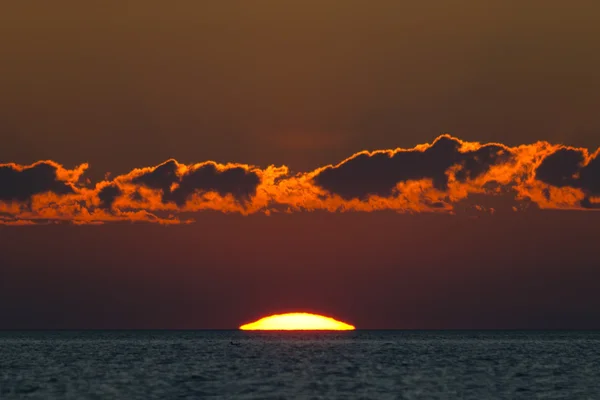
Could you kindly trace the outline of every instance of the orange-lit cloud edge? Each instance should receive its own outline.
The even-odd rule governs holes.
[[[84,163],[70,170],[52,160],[40,161],[30,165],[0,164],[0,225],[30,225],[66,222],[76,224],[98,224],[123,221],[177,224],[194,222],[188,214],[205,210],[244,214],[325,210],[331,212],[393,210],[399,212],[432,212],[453,213],[457,203],[475,195],[510,196],[517,202],[514,211],[520,210],[520,204],[534,204],[543,209],[600,210],[600,148],[595,151],[542,141],[512,147],[497,143],[467,142],[444,133],[431,143],[421,144],[409,149],[402,148],[359,152],[336,164],[327,165],[308,172],[292,173],[287,166],[269,166],[265,168],[239,163],[222,164],[211,161],[186,165],[170,159],[156,166],[137,168],[125,174],[93,184],[82,178],[89,165]]]
[[[355,330],[354,326],[327,316],[303,312],[277,314],[264,317],[256,321],[239,326],[239,330],[264,330],[275,331],[317,330],[338,331]]]

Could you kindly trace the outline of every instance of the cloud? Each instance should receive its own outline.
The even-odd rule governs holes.
[[[260,172],[244,165],[222,165],[212,162],[207,162],[188,167],[180,164],[173,159],[130,179],[131,183],[144,186],[151,189],[160,190],[163,203],[172,202],[179,206],[184,206],[189,199],[196,193],[214,192],[223,197],[231,194],[237,201],[246,201],[256,193],[257,186],[261,183]]]
[[[146,222],[172,224],[192,222],[181,216],[204,210],[247,214],[259,212],[295,212],[317,210],[338,211],[370,211],[390,209],[399,212],[454,212],[457,204],[466,199],[479,199],[483,196],[511,195],[514,200],[548,209],[600,209],[600,149],[591,154],[587,149],[541,142],[511,147],[498,143],[467,142],[448,135],[441,135],[429,144],[422,144],[409,149],[404,148],[359,152],[336,164],[327,165],[312,171],[291,174],[286,166],[269,166],[265,168],[239,163],[222,164],[212,161],[186,165],[171,159],[156,166],[137,168],[127,173],[97,183],[92,187],[81,182],[87,163],[68,170],[54,161],[41,161],[31,165],[0,164],[0,224],[13,225],[65,222],[80,224],[94,224],[112,222]],[[487,210],[481,206],[473,204],[475,210]]]
[[[268,187],[272,187],[278,178],[288,173],[287,167],[271,167],[263,169],[249,165],[233,163],[222,164],[211,161],[188,165],[179,163],[175,160],[169,160],[156,166],[136,169],[127,174],[115,177],[110,183],[106,182],[102,185],[115,185],[120,191],[112,203],[113,209],[145,210],[155,212],[166,212],[175,213],[205,210],[215,210],[225,212],[236,212],[247,214],[265,209],[270,201],[267,196]]]
[[[400,149],[358,153],[335,165],[330,165],[322,168],[313,175],[313,183],[323,189],[332,197],[339,196],[338,203],[342,203],[346,209],[364,209],[365,204],[372,203],[372,209],[385,208],[418,211],[451,210],[451,203],[464,197],[470,192],[479,192],[484,190],[486,184],[496,181],[497,177],[489,173],[494,167],[510,165],[515,155],[508,147],[498,144],[481,145],[473,143],[466,143],[448,135],[442,135],[430,144],[418,146],[412,149]],[[469,190],[466,183],[473,181],[490,174]]]
[[[106,209],[111,209],[113,204],[117,197],[123,194],[121,190],[116,184],[110,184],[105,186],[98,190],[98,194],[97,195],[100,202],[100,207]]]
[[[397,189],[398,182],[415,181],[427,179],[431,181],[434,188],[442,191],[448,189],[449,177],[447,170],[453,166],[459,166],[454,175],[456,179],[463,182],[469,179],[473,179],[488,171],[490,167],[500,162],[507,162],[512,156],[510,150],[504,146],[491,144],[472,149],[461,151],[461,141],[444,134],[436,139],[431,145],[424,148],[390,150],[358,153],[335,166],[327,166],[317,173],[314,178],[315,183],[332,193],[339,194],[342,198],[349,199],[356,198],[365,199],[372,195],[388,197]]]
[[[552,187],[561,188],[568,188],[579,189],[584,196],[580,202],[583,208],[600,208],[596,199],[600,194],[600,160],[599,151],[592,155],[589,155],[586,149],[579,149],[564,147],[557,150],[543,159],[536,171],[536,179]],[[552,194],[552,190],[548,187],[544,192],[547,199],[551,202]]]
[[[71,171],[66,170],[60,165],[51,161],[40,161],[36,163],[28,166],[22,166],[14,164],[0,164],[0,201],[11,202],[25,202],[30,200],[33,195],[50,192],[60,195],[72,194],[76,192],[74,185],[88,165],[82,165],[78,169]]]

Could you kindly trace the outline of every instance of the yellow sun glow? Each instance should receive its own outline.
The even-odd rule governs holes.
[[[244,330],[354,330],[355,326],[336,320],[332,318],[314,314],[306,313],[288,313],[286,314],[278,314],[265,317],[254,322],[242,325],[239,329]]]

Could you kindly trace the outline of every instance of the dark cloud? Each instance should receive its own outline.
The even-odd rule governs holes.
[[[581,169],[580,173],[579,180],[581,187],[588,191],[593,195],[600,195],[600,152],[598,152],[588,163],[586,166]]]
[[[106,209],[111,209],[113,204],[117,197],[119,197],[122,193],[121,189],[117,185],[111,184],[100,189],[98,193],[98,197],[100,201],[100,207]]]
[[[260,184],[260,178],[255,172],[251,172],[242,167],[236,167],[228,168],[222,171],[218,170],[214,164],[208,163],[184,175],[178,187],[176,188],[165,197],[179,205],[183,205],[189,197],[197,191],[204,192],[213,191],[224,197],[229,194],[233,195],[238,201],[245,201],[255,194],[257,186]]]
[[[74,169],[66,169],[52,161],[41,161],[32,165],[0,164],[0,224],[23,224],[44,221],[71,221],[75,223],[97,223],[127,220],[166,223],[179,222],[178,213],[211,210],[248,214],[259,212],[316,210],[341,211],[358,211],[395,210],[399,212],[453,212],[464,199],[475,209],[484,210],[477,196],[500,195],[545,209],[600,209],[600,150],[590,156],[587,149],[567,147],[543,142],[511,147],[496,143],[484,144],[463,141],[443,134],[431,143],[411,148],[358,153],[337,164],[291,175],[287,166],[261,168],[235,163],[221,164],[210,161],[187,165],[172,159],[154,167],[144,167],[99,183],[92,189],[91,183],[81,184],[80,177],[88,166],[83,164]],[[37,196],[35,202],[30,201],[33,195],[53,192],[54,196]],[[403,192],[395,194],[397,186]],[[369,198],[373,194],[382,198]]]
[[[484,173],[494,164],[506,161],[511,157],[507,149],[499,145],[488,145],[482,146],[472,151],[460,152],[461,143],[458,139],[445,135],[440,137],[429,147],[424,150],[417,150],[399,151],[394,153],[388,152],[362,153],[348,159],[336,166],[331,166],[323,170],[314,178],[314,182],[319,186],[346,199],[358,198],[365,199],[370,195],[389,196],[399,182],[412,180],[431,179],[435,188],[446,191],[448,183],[447,169],[455,165],[460,165],[461,169],[457,172],[456,177],[459,181],[475,178]]]
[[[177,172],[180,165],[174,160],[169,160],[151,171],[132,179],[132,183],[142,185],[149,188],[161,190],[163,203],[172,202],[180,206],[184,205],[190,196],[197,192],[215,192],[222,196],[231,195],[239,201],[247,201],[256,191],[257,186],[261,183],[260,176],[255,172],[241,166],[235,166],[223,168],[217,168],[216,164],[208,162],[196,167],[187,169],[180,176]]]
[[[474,179],[489,171],[491,166],[508,161],[513,157],[509,150],[500,145],[489,144],[491,145],[486,145],[476,150],[464,153],[460,153],[458,157],[460,158],[459,164],[462,164],[462,168],[456,173],[457,180],[463,182],[469,179]]]
[[[70,183],[57,179],[57,171],[59,166],[51,162],[42,161],[30,166],[22,167],[10,164],[0,165],[0,200],[26,202],[34,195],[43,193],[50,192],[60,195],[73,194],[74,190]]]
[[[166,193],[170,188],[172,184],[178,181],[177,170],[178,166],[176,160],[169,160],[150,171],[132,179],[132,183],[142,185],[152,189],[159,189]]]
[[[598,152],[589,158],[586,164],[586,154],[583,149],[561,148],[544,158],[534,174],[537,180],[556,187],[569,187],[581,189],[586,196],[583,200],[581,205],[586,208],[598,208],[600,205],[592,203],[590,197],[600,195],[600,157]],[[545,192],[546,197],[550,197],[547,188]]]
[[[576,175],[580,170],[585,160],[585,156],[581,150],[564,148],[558,150],[545,158],[536,170],[535,175],[536,179],[553,186],[559,187],[570,186],[575,187],[577,180]]]

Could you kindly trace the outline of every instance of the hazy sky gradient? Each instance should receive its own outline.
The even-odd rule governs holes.
[[[1,158],[23,163],[49,158],[70,166],[90,161],[92,173],[123,173],[138,165],[154,165],[172,156],[183,162],[211,159],[263,165],[285,164],[302,171],[342,159],[358,150],[414,146],[447,131],[466,140],[499,141],[512,146],[541,139],[592,148],[597,147],[600,130],[597,114],[600,101],[600,26],[597,22],[600,6],[596,1],[451,1],[404,2],[271,1],[212,3],[181,1],[169,5],[153,0],[96,3],[55,2],[33,6],[16,2],[5,5],[0,20],[2,59],[0,66],[0,129],[3,139]]]

